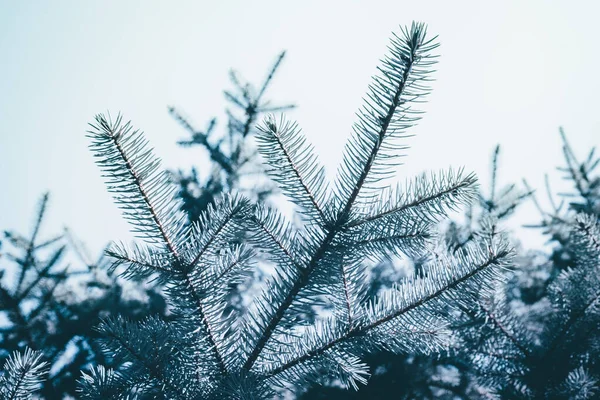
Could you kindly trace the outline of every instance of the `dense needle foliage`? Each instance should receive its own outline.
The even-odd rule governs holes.
[[[97,342],[98,334],[94,328],[102,319],[112,315],[125,315],[133,319],[140,319],[150,314],[164,314],[165,304],[159,294],[141,284],[131,284],[108,272],[106,258],[102,256],[94,261],[68,231],[44,239],[42,232],[43,224],[48,209],[49,197],[46,193],[41,199],[31,233],[28,237],[13,231],[5,231],[0,256],[0,364],[8,363],[9,358],[28,349],[36,350],[36,357],[23,353],[26,359],[41,360],[48,364],[49,374],[40,387],[39,394],[46,398],[62,398],[67,395],[76,396],[77,382],[83,369],[92,364],[107,363],[107,359]]]
[[[374,349],[428,353],[445,348],[450,339],[448,304],[469,306],[469,293],[488,287],[509,260],[510,250],[502,237],[483,238],[453,257],[440,256],[425,263],[419,274],[374,297],[365,297],[363,260],[374,257],[386,257],[389,253],[414,255],[432,251],[435,222],[476,194],[474,176],[452,171],[417,178],[407,186],[381,196],[381,180],[390,176],[405,145],[407,130],[420,118],[413,106],[427,95],[436,42],[428,38],[423,24],[415,24],[392,39],[389,53],[370,87],[335,181],[329,187],[322,168],[294,123],[268,116],[260,126],[259,149],[267,164],[269,173],[302,214],[305,225],[296,230],[275,210],[237,195],[226,195],[204,213],[196,225],[189,227],[166,174],[159,166],[141,133],[132,129],[131,124],[98,115],[89,134],[95,156],[119,205],[144,244],[128,249],[120,244],[109,250],[117,265],[126,265],[126,277],[151,277],[163,283],[174,318],[169,322],[154,318],[136,324],[119,318],[105,321],[100,328],[106,348],[124,364],[115,371],[96,371],[85,378],[88,395],[101,388],[123,396],[135,393],[159,394],[169,398],[270,396],[274,390],[292,389],[327,372],[349,388],[366,382],[369,372],[361,357]],[[272,265],[272,276],[244,313],[226,312],[229,286],[247,276],[255,252]],[[308,307],[324,302],[334,304],[334,311],[307,324],[300,318]]]
[[[3,253],[14,264],[15,280],[1,276],[1,351],[0,396],[9,399],[27,399],[36,393],[47,399],[67,395],[90,399],[120,399],[269,398],[285,396],[308,398],[454,398],[591,399],[599,395],[600,323],[600,177],[594,172],[600,161],[593,151],[580,162],[562,132],[566,165],[562,170],[575,189],[557,204],[549,188],[551,211],[544,210],[528,185],[498,185],[499,146],[493,153],[491,186],[485,191],[478,187],[474,175],[454,170],[424,174],[390,190],[389,183],[406,151],[411,128],[422,116],[417,106],[426,99],[436,58],[437,39],[428,37],[424,24],[414,24],[394,36],[365,97],[335,180],[329,182],[314,152],[295,122],[266,113],[289,110],[292,106],[273,106],[263,98],[282,60],[281,53],[261,86],[255,88],[230,74],[237,92],[224,92],[230,106],[225,134],[215,135],[216,120],[212,119],[205,131],[198,131],[173,107],[169,111],[192,136],[181,145],[204,147],[214,167],[206,174],[164,172],[143,134],[119,116],[98,115],[88,131],[92,150],[115,199],[140,241],[130,246],[116,242],[105,251],[112,266],[106,271],[104,258],[94,263],[67,234],[44,241],[38,239],[47,200],[44,196],[31,238],[6,232],[5,242],[17,250]],[[510,242],[504,223],[531,196],[543,220],[534,227],[548,235],[551,252],[526,250]],[[295,207],[300,223],[291,223],[264,199],[275,190],[273,184],[255,177],[265,172]],[[82,268],[76,271],[61,259],[69,246],[79,256]],[[133,287],[145,294],[146,302],[133,301],[124,294]],[[100,291],[94,299],[77,297],[76,288]],[[116,274],[136,282],[124,292],[125,284]],[[264,169],[256,164],[256,150],[264,160]],[[463,221],[453,212],[466,208]],[[73,384],[82,369],[77,393]]]

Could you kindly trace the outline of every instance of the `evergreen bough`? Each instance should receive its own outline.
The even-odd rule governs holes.
[[[436,222],[475,196],[475,176],[451,171],[418,178],[383,197],[382,180],[392,176],[406,145],[407,131],[421,116],[413,107],[426,97],[437,43],[427,37],[424,24],[414,24],[393,38],[388,52],[370,86],[335,181],[329,187],[323,170],[295,123],[268,116],[260,126],[259,149],[274,180],[296,206],[305,224],[296,230],[275,210],[231,193],[221,198],[190,228],[167,176],[141,133],[120,119],[98,115],[89,133],[93,151],[119,206],[143,244],[113,247],[109,253],[115,259],[114,269],[124,264],[126,277],[151,278],[163,284],[173,316],[169,321],[152,317],[138,323],[115,317],[100,325],[106,350],[120,366],[115,371],[97,367],[83,377],[82,394],[85,398],[130,397],[196,398],[217,397],[255,398],[272,396],[277,391],[319,380],[324,373],[350,388],[366,382],[370,372],[360,357],[378,348],[396,352],[427,353],[444,349],[453,341],[450,325],[458,313],[448,312],[448,307],[469,308],[477,297],[494,295],[493,284],[510,261],[511,251],[500,234],[480,238],[453,256],[434,252]],[[431,253],[419,274],[374,297],[366,297],[364,260],[395,254],[415,255]],[[272,275],[246,312],[228,310],[226,298],[231,285],[246,279],[255,258],[271,265]],[[333,312],[310,323],[301,319],[307,309],[324,303],[333,304]]]
[[[44,377],[47,372],[48,363],[42,360],[43,354],[39,351],[34,351],[28,348],[22,353],[15,351],[6,359],[0,378],[0,395],[3,400],[26,400],[30,399],[33,393],[38,390]]]
[[[391,397],[401,399],[476,399],[494,396],[498,387],[483,385],[481,377],[487,375],[485,368],[478,369],[471,356],[471,352],[478,348],[480,326],[471,330],[472,336],[462,334],[465,326],[474,326],[467,316],[466,320],[456,316],[448,327],[454,334],[446,352],[430,355],[411,353],[394,354],[384,349],[372,352],[363,359],[374,373],[367,386],[356,392],[349,392],[340,387],[336,381],[329,380],[308,386],[301,395],[301,399],[375,399]],[[515,211],[531,194],[530,190],[524,191],[515,184],[500,185],[498,175],[500,148],[499,144],[493,151],[491,167],[491,178],[489,188],[478,187],[476,198],[456,220],[440,223],[441,235],[438,250],[451,257],[485,237],[498,233]],[[368,284],[370,293],[374,295],[391,288],[399,281],[409,276],[421,274],[422,265],[428,260],[426,255],[411,259],[409,263],[396,260],[385,260],[375,264],[370,270]],[[518,279],[511,279],[513,271],[521,268],[520,262],[522,257],[513,260],[514,267],[504,271],[505,278],[495,284],[510,292],[520,288]],[[455,313],[460,312],[455,305],[449,304],[446,312]],[[473,315],[477,305],[461,309]],[[496,233],[491,232],[491,227]]]

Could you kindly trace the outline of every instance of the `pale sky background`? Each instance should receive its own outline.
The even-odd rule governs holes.
[[[562,125],[581,157],[600,142],[600,121],[597,96],[600,92],[599,3],[595,1],[504,1],[500,2],[460,1],[161,1],[0,1],[0,229],[29,230],[36,203],[43,191],[50,190],[52,195],[45,233],[52,233],[67,225],[96,252],[112,239],[129,241],[128,228],[106,190],[87,147],[86,126],[97,112],[120,112],[146,133],[167,167],[203,166],[201,150],[179,149],[174,142],[187,135],[167,113],[167,105],[175,105],[185,111],[200,129],[212,115],[224,119],[222,89],[229,88],[228,71],[232,66],[255,83],[261,80],[277,54],[284,49],[289,52],[269,95],[274,100],[294,102],[300,107],[289,116],[298,121],[333,176],[359,105],[379,59],[384,55],[390,33],[413,20],[429,23],[429,33],[439,35],[441,60],[425,117],[415,130],[406,164],[397,170],[400,180],[424,170],[463,166],[479,175],[483,185],[488,182],[490,155],[495,143],[503,145],[501,182],[520,181],[523,177],[542,190],[544,173],[551,173],[560,188],[555,166],[560,162],[561,147],[557,128]],[[527,207],[517,217],[518,223],[538,221],[539,215]]]

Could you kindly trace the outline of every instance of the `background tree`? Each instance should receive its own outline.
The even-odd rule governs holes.
[[[230,78],[234,89],[223,91],[228,104],[225,111],[227,119],[226,129],[220,134],[216,134],[217,118],[212,118],[203,131],[195,129],[181,113],[173,107],[168,108],[170,113],[190,135],[189,139],[179,140],[179,145],[186,147],[200,147],[204,150],[211,162],[210,171],[203,179],[194,166],[188,174],[179,169],[174,175],[180,186],[179,196],[182,200],[182,208],[187,214],[190,221],[197,221],[200,215],[223,194],[234,191],[242,193],[251,198],[260,201],[264,200],[275,189],[264,178],[264,172],[258,160],[254,139],[257,124],[266,113],[283,112],[294,108],[294,104],[280,105],[273,105],[265,96],[285,56],[285,52],[281,52],[261,85],[256,87],[248,82],[244,82],[234,70],[230,71]]]
[[[41,228],[47,211],[49,197],[46,193],[41,199],[31,235],[27,237],[12,231],[5,231],[2,243],[2,267],[0,271],[0,314],[2,318],[2,326],[0,330],[0,362],[16,369],[25,368],[36,360],[43,360],[49,369],[48,379],[44,380],[39,392],[46,399],[60,399],[67,395],[75,396],[80,371],[91,364],[105,363],[110,365],[97,343],[98,335],[94,328],[104,318],[110,315],[126,315],[135,320],[149,314],[165,314],[165,304],[161,297],[153,290],[140,285],[128,283],[107,272],[106,260],[103,255],[94,263],[83,248],[77,244],[68,231],[45,239],[41,238]],[[7,377],[12,376],[9,369]],[[25,349],[34,349],[34,353]]]
[[[586,399],[595,398],[599,392],[600,373],[598,364],[600,336],[600,279],[600,231],[598,225],[599,215],[600,178],[595,171],[600,162],[593,148],[584,161],[579,162],[561,129],[565,167],[558,168],[572,184],[573,192],[561,194],[564,200],[557,206],[548,187],[552,211],[546,212],[537,204],[542,216],[541,226],[549,237],[552,248],[551,254],[540,258],[539,252],[527,254],[512,280],[508,281],[504,296],[499,296],[495,302],[482,306],[487,323],[488,332],[479,331],[479,347],[473,345],[471,350],[488,348],[491,343],[509,357],[505,359],[492,359],[488,356],[476,356],[480,360],[474,365],[487,367],[480,374],[482,381],[495,388],[499,394],[516,398],[545,398]]]

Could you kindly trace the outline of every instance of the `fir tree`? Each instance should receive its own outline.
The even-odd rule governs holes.
[[[12,231],[4,231],[0,276],[0,314],[3,318],[0,330],[0,362],[11,368],[24,365],[30,365],[28,360],[37,360],[42,356],[51,373],[43,382],[38,395],[48,399],[76,396],[76,383],[82,369],[91,364],[109,363],[95,340],[98,335],[94,328],[103,316],[127,314],[131,319],[139,319],[149,314],[164,314],[164,302],[153,290],[123,282],[115,276],[107,273],[105,258],[101,257],[94,262],[83,247],[75,241],[69,231],[43,239],[41,233],[48,207],[49,195],[45,194],[41,199],[31,235],[27,237]],[[19,376],[20,372],[7,369],[7,376]],[[34,349],[34,353],[26,349]]]
[[[5,231],[0,286],[0,310],[5,319],[0,334],[0,358],[7,367],[29,368],[42,352],[31,353],[28,349],[22,356],[19,352],[27,347],[39,350],[44,349],[44,358],[52,361],[51,366],[61,358],[73,336],[65,332],[66,324],[60,298],[67,295],[64,290],[66,282],[70,274],[77,271],[69,271],[63,262],[67,247],[64,240],[64,235],[57,235],[45,240],[40,238],[40,230],[45,217],[49,197],[46,193],[41,199],[31,234],[28,238],[15,232]],[[42,389],[46,396],[57,393],[53,390],[53,384],[62,384],[69,372],[69,364],[54,372],[52,381],[45,381]],[[82,368],[83,364],[74,363],[76,375],[71,379],[72,389],[78,374],[77,367]],[[21,372],[7,370],[5,376],[20,376]]]
[[[573,200],[566,209],[552,201],[553,209],[550,213],[542,211],[543,220],[541,225],[558,245],[548,257],[540,252],[528,252],[518,258],[513,273],[508,273],[505,284],[500,285],[492,298],[478,300],[474,313],[472,309],[464,314],[466,323],[463,332],[465,343],[463,356],[473,367],[471,373],[480,383],[480,392],[504,398],[537,398],[591,399],[598,395],[599,370],[598,366],[600,337],[598,328],[600,321],[599,309],[600,289],[599,271],[600,265],[600,231],[598,225],[598,183],[600,179],[593,171],[599,162],[592,151],[584,162],[578,162],[563,133],[566,168],[560,169],[567,172],[576,192],[565,196]]]
[[[319,380],[324,373],[350,388],[366,382],[370,372],[361,357],[380,348],[394,352],[429,353],[444,349],[455,340],[448,326],[456,318],[449,308],[467,309],[477,296],[493,296],[493,284],[512,254],[502,235],[484,236],[465,245],[460,252],[431,257],[423,263],[420,273],[371,298],[366,296],[364,260],[393,254],[414,256],[432,251],[436,223],[459,205],[467,203],[475,196],[475,177],[451,171],[419,178],[382,199],[381,180],[391,176],[406,145],[407,130],[421,117],[413,107],[426,96],[437,43],[428,38],[423,24],[414,24],[392,39],[390,50],[371,85],[336,178],[329,189],[323,170],[295,123],[269,116],[260,126],[259,147],[273,179],[297,207],[305,225],[295,230],[276,210],[230,193],[207,209],[192,228],[188,226],[179,201],[173,200],[174,190],[140,132],[125,123],[98,114],[90,132],[92,147],[116,200],[139,237],[147,243],[128,249],[120,244],[109,251],[117,266],[126,265],[125,276],[152,278],[164,284],[173,319],[150,318],[138,323],[119,318],[107,319],[99,328],[108,352],[120,367],[113,371],[97,367],[83,377],[82,392],[89,398],[143,396],[174,398],[234,397],[249,398],[273,396],[274,390],[291,389]],[[255,252],[270,262],[273,272],[264,289],[245,313],[226,312],[226,296],[231,285],[246,278]],[[300,318],[307,308],[324,302],[332,303],[334,312],[307,323]]]
[[[180,170],[175,173],[175,179],[180,185],[179,195],[182,200],[182,208],[187,214],[190,221],[197,221],[201,214],[223,194],[233,191],[240,192],[254,199],[263,200],[272,193],[273,187],[260,179],[263,174],[252,139],[256,131],[256,123],[267,113],[287,111],[295,108],[293,104],[273,105],[265,96],[285,56],[285,52],[281,52],[262,83],[259,87],[243,81],[235,71],[230,70],[230,79],[234,89],[223,91],[228,105],[226,109],[227,121],[225,133],[216,134],[217,118],[212,118],[203,131],[195,129],[184,115],[173,107],[169,107],[169,112],[189,134],[191,138],[178,141],[178,144],[184,147],[203,147],[211,162],[211,170],[203,179],[194,167],[188,174]]]

